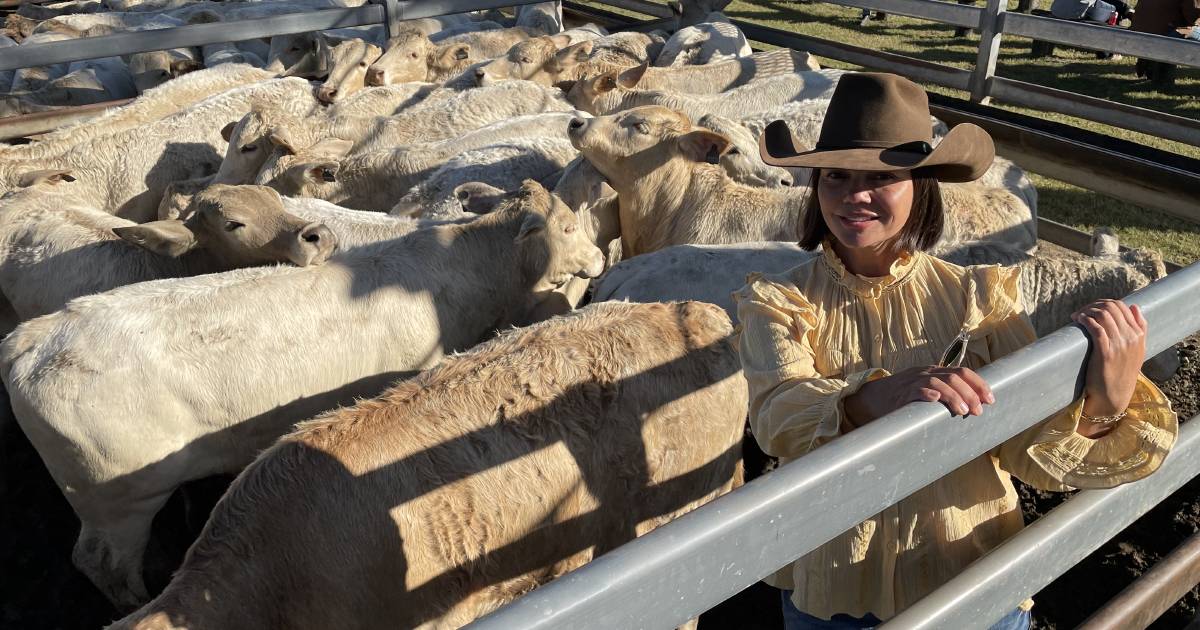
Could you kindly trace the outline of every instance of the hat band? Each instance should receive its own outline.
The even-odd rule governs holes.
[[[842,145],[834,145],[818,142],[814,148],[819,151],[835,151],[867,148],[882,149],[928,155],[933,152],[933,148],[928,142],[920,140],[897,144],[893,141],[853,140],[850,144]]]

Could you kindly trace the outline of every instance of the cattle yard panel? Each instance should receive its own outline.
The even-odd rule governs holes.
[[[979,370],[991,387],[997,400],[981,417],[955,418],[939,403],[912,403],[840,438],[559,578],[469,626],[476,630],[574,628],[673,628],[693,618],[806,553],[1066,406],[1082,392],[1089,342],[1079,325],[1068,326]],[[1159,353],[1200,328],[1200,263],[1189,266],[1131,295],[1128,301],[1141,307],[1152,325],[1147,342],[1147,357]],[[1163,466],[1168,474],[1094,496],[1136,500],[1141,495],[1162,495],[1200,463],[1200,422],[1185,426],[1184,437]],[[994,619],[963,614],[950,602],[947,614],[968,623],[941,627],[987,627]],[[1058,530],[1044,526],[1023,537],[1021,544],[1043,548],[1042,539]],[[1031,554],[1029,562],[1052,566],[1051,558]],[[1046,572],[1065,573],[1067,555]],[[1098,500],[1083,492],[1085,507]],[[1123,516],[1113,514],[1112,529]],[[1027,588],[1017,602],[1037,589]],[[1001,600],[1016,591],[1000,591]]]
[[[387,6],[398,19],[414,19],[477,10],[483,10],[535,3],[540,0],[383,0],[358,7],[330,9],[260,18],[141,31],[135,31],[49,43],[24,45],[5,49],[0,58],[0,71],[35,66],[183,47],[242,41],[263,37],[337,28],[388,23]]]

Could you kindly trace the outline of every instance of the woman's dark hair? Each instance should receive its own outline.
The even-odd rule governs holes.
[[[895,239],[894,248],[898,251],[926,251],[940,239],[944,224],[944,213],[938,180],[934,177],[915,170],[912,174],[913,187],[913,205],[907,222]],[[803,205],[798,237],[799,244],[802,249],[811,251],[821,244],[830,231],[820,210],[818,190],[822,169],[813,167],[810,182],[810,188]]]

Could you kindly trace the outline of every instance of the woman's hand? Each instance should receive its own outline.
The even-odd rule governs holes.
[[[1085,307],[1071,317],[1088,331],[1093,342],[1086,375],[1084,413],[1090,416],[1107,416],[1117,414],[1125,410],[1131,400],[1145,355],[1145,345],[1148,326],[1138,306],[1128,306],[1120,300],[1101,300]]]
[[[987,383],[973,370],[963,367],[945,367],[928,366],[911,368],[865,384],[856,393],[844,399],[843,404],[849,426],[842,429],[852,429],[866,424],[911,402],[923,401],[943,403],[953,415],[981,415],[982,405],[994,403],[994,397]]]

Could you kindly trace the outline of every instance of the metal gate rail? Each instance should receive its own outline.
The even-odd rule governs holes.
[[[139,31],[6,48],[0,56],[0,71],[12,69],[182,47],[241,41],[263,37],[337,28],[388,23],[385,7],[400,19],[414,19],[462,12],[532,4],[540,0],[387,0],[353,8],[330,9],[227,22],[190,25],[157,30]]]

